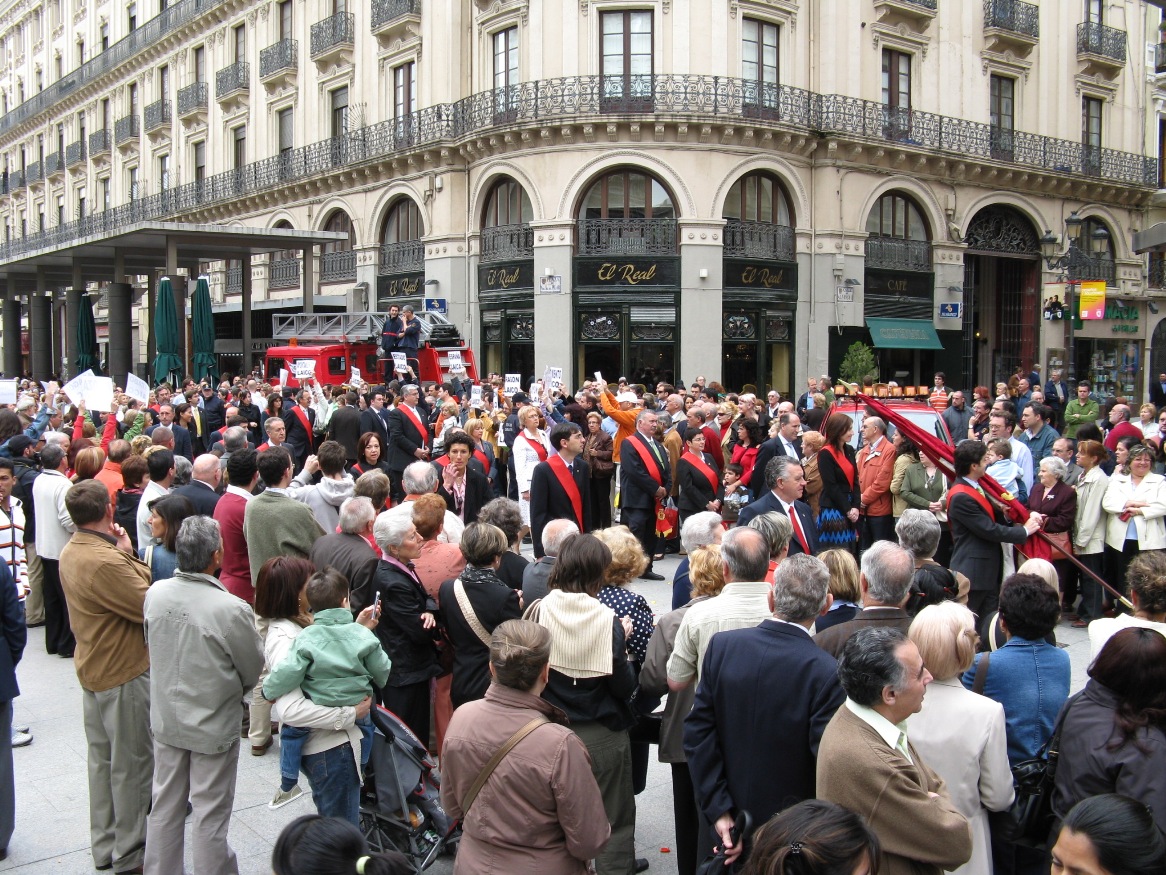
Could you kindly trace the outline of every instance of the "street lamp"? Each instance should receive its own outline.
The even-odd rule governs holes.
[[[1067,248],[1064,254],[1058,255],[1059,239],[1051,230],[1046,230],[1040,241],[1041,251],[1049,271],[1059,271],[1066,286],[1066,308],[1069,313],[1067,348],[1067,371],[1069,380],[1075,382],[1077,378],[1074,333],[1075,322],[1079,315],[1078,306],[1074,298],[1074,287],[1084,279],[1104,278],[1104,273],[1098,264],[1099,259],[1082,249],[1080,245],[1085,220],[1074,210],[1065,221],[1065,234]],[[1092,250],[1102,249],[1109,239],[1109,231],[1099,222],[1090,234]]]

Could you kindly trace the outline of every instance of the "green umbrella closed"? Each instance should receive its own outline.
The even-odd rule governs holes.
[[[154,382],[159,383],[166,381],[175,386],[183,371],[183,363],[179,354],[178,321],[170,278],[163,277],[158,286],[153,328],[155,336],[157,355],[153,363]]]
[[[206,379],[214,383],[218,381],[219,375],[216,358],[214,351],[215,343],[212,309],[208,281],[205,276],[199,276],[192,303],[193,356],[192,360],[193,377],[197,382]]]
[[[87,294],[81,294],[80,299],[80,304],[77,316],[76,330],[77,334],[76,339],[77,348],[76,373],[82,373],[87,370],[92,370],[95,374],[99,372],[99,364],[97,352],[96,328],[91,297]]]

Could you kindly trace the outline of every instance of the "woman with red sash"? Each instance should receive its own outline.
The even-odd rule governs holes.
[[[723,500],[723,485],[711,456],[703,451],[707,440],[701,429],[688,429],[686,447],[677,464],[677,483],[679,488],[678,507],[681,527],[689,516],[704,511],[720,512]]]
[[[529,533],[530,521],[530,485],[534,469],[540,462],[546,461],[549,455],[550,446],[547,434],[538,427],[540,415],[537,407],[530,405],[522,408],[519,413],[519,424],[522,429],[515,438],[513,450],[517,488],[520,498],[519,504],[523,523],[523,536]]]
[[[818,469],[822,484],[820,496],[820,510],[817,522],[819,547],[826,548],[840,546],[852,549],[856,541],[857,524],[860,514],[860,491],[858,483],[855,451],[849,443],[854,433],[854,424],[850,416],[843,414],[833,414],[826,421],[824,429],[825,444],[818,455]]]
[[[365,432],[360,436],[357,446],[358,462],[348,469],[354,479],[371,470],[381,470],[387,477],[389,472],[386,456],[379,436],[374,432]]]

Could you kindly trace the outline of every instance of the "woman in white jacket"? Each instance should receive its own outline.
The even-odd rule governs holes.
[[[534,469],[539,463],[549,458],[550,446],[547,434],[538,428],[539,418],[539,409],[532,404],[521,409],[519,416],[519,423],[521,430],[515,438],[513,450],[517,489],[520,497],[519,504],[523,522],[523,536],[530,529],[530,487]]]
[[[1138,552],[1166,549],[1166,477],[1152,473],[1153,453],[1150,447],[1139,443],[1129,449],[1127,461],[1130,473],[1126,475],[1115,473],[1111,478],[1102,502],[1103,509],[1110,514],[1106,530],[1106,544],[1113,552],[1115,559],[1110,580],[1124,582],[1128,564]]]
[[[949,601],[923,608],[911,623],[908,634],[919,649],[924,664],[935,678],[928,688],[921,711],[910,718],[910,742],[945,782],[953,803],[967,818],[971,827],[973,851],[969,861],[954,871],[955,875],[991,875],[993,868],[988,812],[1005,810],[1014,799],[1013,780],[1008,758],[1004,709],[998,702],[964,688],[959,677],[973,664],[978,639],[973,612],[955,602]]]
[[[1105,538],[1109,515],[1101,505],[1111,480],[1099,466],[1109,457],[1104,445],[1098,441],[1084,440],[1077,445],[1076,462],[1083,469],[1077,484],[1077,507],[1073,539],[1074,552],[1081,563],[1101,577],[1105,577]],[[1079,579],[1080,602],[1072,625],[1078,628],[1086,628],[1089,622],[1102,616],[1104,589],[1088,575],[1080,574]],[[1073,614],[1073,606],[1064,601],[1062,608],[1066,615]]]

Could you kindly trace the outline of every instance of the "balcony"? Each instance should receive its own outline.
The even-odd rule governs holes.
[[[49,154],[45,159],[44,164],[44,170],[46,177],[51,178],[56,175],[62,173],[64,168],[60,151]]]
[[[1159,43],[1155,45],[1155,73],[1159,75],[1166,74],[1166,43]]]
[[[751,221],[731,220],[726,223],[724,234],[724,256],[729,257],[739,257],[783,261],[793,261],[795,257],[795,231],[791,226]]]
[[[65,160],[67,167],[73,167],[85,161],[86,155],[86,144],[83,139],[69,144],[66,146]]]
[[[44,176],[41,162],[38,161],[28,164],[25,173],[25,184],[30,187],[43,182]]]
[[[421,9],[421,0],[371,0],[371,29],[383,48],[394,39],[405,35],[411,25],[420,25]]]
[[[115,144],[120,148],[136,144],[140,134],[140,126],[137,114],[121,118],[115,122],[114,133]]]
[[[284,39],[262,50],[260,54],[260,81],[269,89],[273,90],[285,84],[294,83],[298,70],[298,41],[293,39]]]
[[[205,82],[195,82],[177,91],[177,109],[179,118],[185,121],[201,115],[204,121],[209,103],[209,85]]]
[[[1125,67],[1127,54],[1127,36],[1125,32],[1096,22],[1082,22],[1077,29],[1077,46],[1078,60],[1085,65],[1085,74],[1092,75],[1100,73],[1111,79]]]
[[[1026,57],[1039,41],[1039,9],[1037,5],[1019,0],[984,0],[984,29],[987,50],[1000,53],[1010,50],[1022,57]]]
[[[918,34],[926,30],[937,13],[938,0],[874,0],[874,8],[877,18],[875,30],[896,29],[903,27]]]
[[[320,67],[352,64],[355,30],[355,18],[353,13],[338,13],[313,24],[311,30],[310,54],[314,62]]]
[[[95,158],[101,155],[110,153],[112,145],[110,131],[107,129],[101,129],[90,134],[88,142],[88,147],[90,155]]]
[[[219,70],[216,74],[216,95],[217,101],[225,106],[244,103],[249,93],[249,85],[250,71],[248,62],[238,62]]]
[[[7,188],[6,193],[10,194],[14,194],[25,187],[25,174],[19,170],[14,170],[9,173],[7,179]]]
[[[423,271],[424,267],[424,244],[419,240],[382,244],[380,250],[378,265],[378,275],[388,275]]]
[[[513,261],[533,258],[533,232],[529,224],[512,224],[489,227],[482,229],[480,238],[481,242],[481,251],[480,262],[485,263],[504,261]]]
[[[866,242],[866,267],[879,269],[924,272],[929,272],[933,270],[931,245],[929,241],[924,241],[885,237],[869,237]]]
[[[268,289],[291,289],[298,288],[300,284],[300,261],[296,258],[283,258],[285,259],[272,260],[269,265],[268,284]]]
[[[160,100],[146,106],[144,112],[144,129],[148,135],[162,131],[169,128],[172,122],[171,103],[166,100]]]
[[[626,256],[649,255],[674,255],[677,251],[677,222],[672,219],[579,219],[577,223],[577,251],[579,255],[617,255]]]
[[[320,265],[320,282],[323,283],[347,281],[356,279],[356,250],[341,250],[322,254]]]
[[[1150,253],[1148,262],[1147,283],[1147,288],[1161,290],[1166,289],[1166,258],[1163,258],[1162,253]]]

